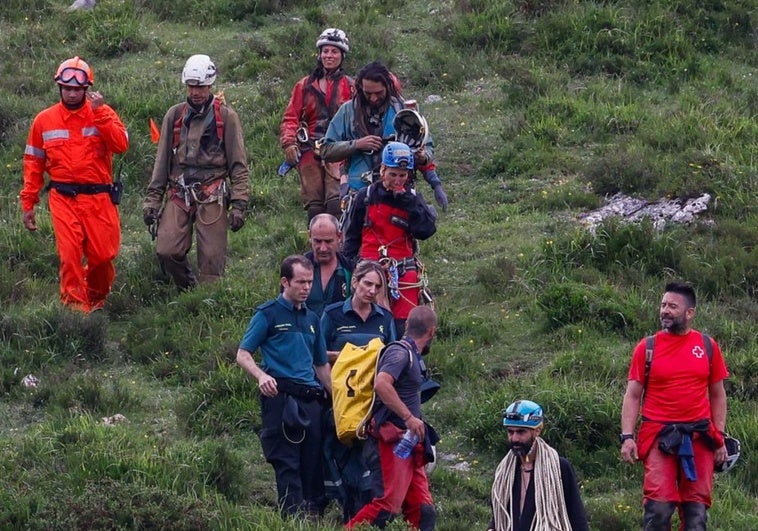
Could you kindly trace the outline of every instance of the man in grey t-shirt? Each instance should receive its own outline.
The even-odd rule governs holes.
[[[429,458],[431,445],[437,442],[436,433],[421,419],[421,355],[426,353],[436,331],[438,317],[429,306],[417,306],[412,309],[407,319],[405,335],[399,342],[391,343],[382,353],[378,364],[374,388],[381,405],[373,416],[371,435],[366,444],[367,463],[375,483],[374,491],[376,497],[359,511],[346,525],[347,530],[365,522],[382,528],[395,515],[402,511],[404,520],[420,531],[428,531],[434,529],[436,514],[424,467]],[[396,455],[393,450],[406,431],[411,432],[418,440],[409,457],[404,459]],[[389,470],[393,472],[386,475],[381,472]]]

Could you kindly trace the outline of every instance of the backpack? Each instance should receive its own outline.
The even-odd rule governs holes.
[[[345,344],[331,370],[332,394],[332,403],[336,434],[341,443],[350,446],[355,439],[365,440],[367,436],[366,428],[373,412],[375,400],[374,383],[376,372],[381,355],[387,347],[393,344],[400,344],[408,349],[410,363],[413,363],[413,352],[403,342],[397,341],[384,345],[380,338],[374,338],[365,346],[356,346],[349,342]]]
[[[650,374],[653,359],[654,339],[654,334],[646,337],[645,363],[642,394],[641,397],[641,403],[644,398]],[[710,364],[712,361],[713,351],[713,347],[710,336],[702,332],[701,334],[707,356]]]

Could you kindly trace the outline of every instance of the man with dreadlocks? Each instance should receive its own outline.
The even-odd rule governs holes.
[[[339,193],[340,179],[339,163],[326,163],[313,152],[315,142],[323,137],[331,119],[343,103],[349,100],[352,94],[352,79],[346,75],[342,67],[344,59],[349,50],[349,41],[344,31],[336,28],[328,28],[321,33],[316,42],[318,52],[317,65],[311,74],[301,79],[294,87],[280,126],[280,143],[285,155],[286,163],[297,168],[300,178],[302,204],[307,213],[309,223],[317,214],[328,213],[338,218],[341,214]]]
[[[503,424],[507,430],[511,449],[497,468],[491,494],[492,498],[493,516],[487,531],[520,531],[543,530],[568,531],[589,531],[588,525],[576,478],[572,466],[540,437],[543,425],[543,411],[540,405],[528,400],[517,400],[503,411]]]
[[[379,172],[382,150],[386,143],[396,138],[395,116],[407,106],[400,92],[399,80],[378,60],[364,66],[359,72],[355,82],[355,93],[351,100],[343,104],[332,119],[323,140],[316,147],[324,161],[347,161],[340,183],[340,198],[344,197],[380,179]],[[444,211],[449,203],[436,170],[433,158],[433,141],[430,135],[424,134],[423,145],[413,147],[416,166],[434,191],[435,199]],[[407,144],[407,139],[396,139]],[[409,100],[408,105],[415,105]]]

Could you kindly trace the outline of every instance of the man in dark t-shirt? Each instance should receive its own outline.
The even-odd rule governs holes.
[[[590,531],[575,474],[570,462],[560,455],[541,438],[544,418],[542,407],[531,400],[517,400],[504,409],[502,424],[507,430],[510,449],[497,468],[491,492],[493,515],[487,531],[528,531],[534,529],[555,529],[577,531]]]
[[[342,237],[338,221],[333,215],[324,213],[314,216],[309,225],[309,238],[311,250],[304,255],[313,263],[314,273],[313,285],[306,301],[306,306],[320,317],[325,307],[331,304],[346,300],[351,294],[351,275],[353,268],[353,262],[347,259],[338,251],[341,245]]]

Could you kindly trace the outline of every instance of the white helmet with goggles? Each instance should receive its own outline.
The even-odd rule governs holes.
[[[181,79],[183,84],[193,86],[212,86],[216,79],[217,71],[215,64],[211,60],[209,56],[201,54],[191,56],[187,61],[183,69]]]
[[[523,427],[533,429],[541,427],[544,419],[542,407],[536,403],[529,400],[517,400],[511,404],[502,412],[503,418],[503,426],[510,427]]]
[[[349,52],[349,41],[344,31],[337,28],[329,28],[324,30],[318,38],[315,46],[319,49],[323,46],[327,45],[336,47],[341,50],[345,54]]]

